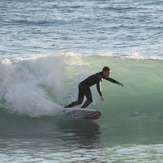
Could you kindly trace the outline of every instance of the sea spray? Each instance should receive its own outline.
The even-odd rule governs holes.
[[[19,114],[25,114],[32,116],[36,116],[56,114],[60,108],[58,104],[54,103],[47,95],[47,89],[52,90],[52,93],[56,96],[56,101],[62,91],[62,82],[64,78],[64,75],[60,75],[63,71],[64,63],[60,57],[45,56],[43,57],[31,58],[23,60],[8,61],[7,63],[3,61],[0,66],[1,66],[1,72],[0,70],[1,76],[0,83],[1,101],[5,101],[5,105],[2,107],[6,107],[7,110],[11,112],[16,112]]]
[[[15,60],[2,60],[0,67],[1,68],[0,73],[0,95],[1,107],[6,109],[7,111],[24,115],[28,115],[34,117],[38,117],[44,115],[60,115],[63,109],[63,104],[65,104],[65,99],[71,96],[76,96],[76,91],[74,95],[69,88],[73,87],[72,86],[72,82],[73,80],[75,85],[82,77],[82,74],[85,73],[86,68],[86,64],[82,62],[79,55],[73,55],[69,53],[67,55],[48,55],[40,56],[36,57],[36,56],[29,58],[18,58]]]

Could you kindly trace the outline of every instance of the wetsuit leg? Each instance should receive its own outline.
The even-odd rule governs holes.
[[[91,91],[89,87],[84,87],[84,95],[86,96],[87,100],[86,101],[81,108],[86,108],[91,102],[92,104],[93,99],[92,101],[92,96]]]
[[[78,90],[79,90],[78,95],[78,100],[73,102],[70,104],[64,107],[66,108],[75,107],[73,106],[79,105],[83,102],[84,96],[84,91],[82,87],[80,85],[79,83]]]

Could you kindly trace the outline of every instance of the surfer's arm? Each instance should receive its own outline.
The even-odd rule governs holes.
[[[98,92],[100,96],[101,101],[104,101],[104,99],[102,95],[101,87],[100,84],[101,86],[101,81],[99,81],[96,86]]]
[[[112,78],[107,77],[109,78],[104,78],[104,79],[113,83],[114,83],[118,84],[119,82]]]
[[[116,84],[123,86],[125,86],[123,84],[119,82],[112,78],[104,78],[104,79]]]
[[[99,81],[96,86],[98,92],[100,96],[102,96],[101,85],[100,87],[101,82]]]

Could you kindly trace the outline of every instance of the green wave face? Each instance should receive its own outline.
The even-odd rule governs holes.
[[[105,65],[111,68],[111,77],[117,80],[125,85],[125,88],[107,81],[103,80],[102,85],[102,89],[105,100],[104,102],[100,102],[97,91],[93,90],[93,93],[97,102],[94,108],[101,110],[105,112],[125,112],[123,111],[132,112],[162,112],[163,102],[162,98],[163,88],[162,84],[163,78],[163,62],[159,60],[145,60],[125,59],[113,57],[101,56],[94,56],[88,57],[82,57],[82,62],[86,64],[87,63],[86,67],[89,67],[89,73],[84,69],[83,71],[87,73],[92,74],[100,71]],[[83,72],[79,70],[73,74],[77,73]],[[80,76],[79,81],[83,80]],[[87,76],[83,75],[83,78]]]

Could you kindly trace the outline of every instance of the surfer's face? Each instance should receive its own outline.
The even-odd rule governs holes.
[[[110,75],[111,71],[103,71],[103,74],[107,79]]]

